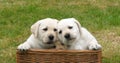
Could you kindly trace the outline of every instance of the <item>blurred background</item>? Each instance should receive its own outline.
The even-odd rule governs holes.
[[[82,26],[88,29],[96,38],[102,46],[102,54],[103,60],[102,58],[102,63],[120,63],[120,0],[0,0],[0,63],[16,63],[16,50],[17,46],[25,41],[30,35],[31,34],[30,29],[31,25],[37,21],[41,19],[49,17],[51,18],[55,18],[59,20],[66,18],[71,18],[71,17],[75,18],[80,22]]]

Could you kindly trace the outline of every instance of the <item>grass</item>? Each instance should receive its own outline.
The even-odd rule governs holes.
[[[42,19],[48,17],[59,19],[59,20],[65,18],[73,17],[80,21],[81,24],[89,30],[90,30],[93,35],[97,38],[100,44],[102,44],[103,48],[103,63],[120,63],[120,59],[119,61],[120,55],[120,48],[119,44],[120,38],[120,13],[120,1],[118,0],[63,0],[65,1],[59,0],[0,0],[0,59],[0,63],[16,63],[16,49],[18,45],[26,40],[31,33],[30,30],[30,26],[35,22],[40,19]]]

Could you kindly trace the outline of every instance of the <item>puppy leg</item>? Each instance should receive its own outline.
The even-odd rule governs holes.
[[[87,42],[88,46],[87,46],[89,50],[96,50],[101,49],[101,45],[97,43],[99,42],[96,40],[96,39],[87,29],[83,28],[82,27],[82,31],[83,35],[82,33],[83,36],[82,36],[85,41]]]
[[[72,49],[79,50],[83,50],[83,49],[80,45],[76,45],[75,48]]]
[[[17,49],[21,51],[25,51],[31,48],[29,44],[26,42],[24,43],[19,45]]]

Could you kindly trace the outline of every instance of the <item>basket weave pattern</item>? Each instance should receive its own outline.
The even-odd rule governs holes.
[[[89,50],[84,51],[72,50],[42,50],[30,49],[32,50],[28,50],[28,51],[24,53],[17,50],[17,63],[101,63],[101,50],[95,51],[87,51]]]

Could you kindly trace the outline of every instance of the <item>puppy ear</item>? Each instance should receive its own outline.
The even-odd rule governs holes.
[[[37,33],[39,33],[40,21],[37,22],[31,26],[31,31],[34,35],[36,38],[37,38],[39,34]]]
[[[77,25],[77,26],[79,30],[80,36],[81,34],[82,36],[81,25],[76,19],[72,18]]]

